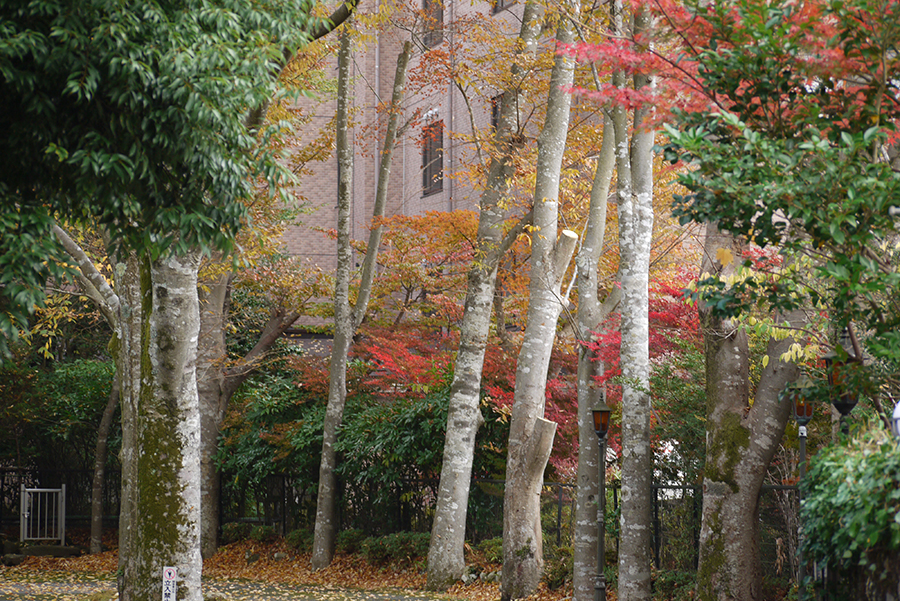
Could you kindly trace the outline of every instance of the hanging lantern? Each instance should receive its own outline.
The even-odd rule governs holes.
[[[858,362],[858,358],[848,353],[846,349],[852,347],[848,330],[846,329],[842,332],[839,344],[844,352],[839,354],[833,350],[823,356],[827,378],[833,395],[832,403],[842,417],[848,416],[858,402],[858,393],[853,389],[848,377]]]
[[[608,433],[611,410],[609,406],[605,402],[605,398],[603,396],[592,410],[594,429],[599,439],[604,439]]]

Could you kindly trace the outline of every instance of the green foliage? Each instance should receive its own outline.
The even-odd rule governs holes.
[[[502,537],[494,537],[496,538],[487,539],[478,544],[477,548],[484,556],[486,562],[492,564],[499,564],[503,562],[503,541]]]
[[[251,524],[239,522],[230,522],[222,525],[222,544],[230,544],[248,538],[249,535],[252,528]]]
[[[387,485],[406,479],[439,476],[443,450],[443,437],[446,425],[449,388],[422,398],[404,398],[394,399],[389,402],[371,400],[360,406],[342,428],[335,448],[347,456],[363,457],[368,460],[356,464],[349,470],[337,469],[346,478],[357,483],[377,482]]]
[[[335,547],[337,553],[352,554],[356,553],[361,549],[362,543],[366,538],[364,531],[359,529],[343,530],[337,534]]]
[[[311,552],[313,547],[314,533],[306,529],[297,529],[288,533],[288,534],[285,538],[287,544],[291,547],[302,553]]]
[[[273,540],[277,537],[274,527],[267,525],[256,525],[250,531],[248,537],[252,540],[260,542],[269,542]]]
[[[666,445],[665,450],[654,454],[655,468],[659,474],[656,480],[680,483],[697,482],[703,472],[706,453],[706,414],[705,357],[702,349],[692,342],[676,340],[672,337],[676,350],[654,361],[650,383],[654,396],[654,407],[657,419],[654,425],[654,435],[660,443]]]
[[[430,534],[424,533],[401,532],[379,537],[371,537],[364,540],[361,545],[361,552],[368,563],[376,566],[385,565],[389,563],[404,566],[410,566],[418,559],[427,556],[430,540]]]
[[[62,266],[62,250],[56,238],[51,231],[54,222],[44,207],[38,207],[32,212],[0,210],[0,359],[9,358],[11,353],[8,344],[18,340],[21,332],[27,332],[29,318],[36,308],[44,306],[45,298],[45,283],[50,279],[64,280],[68,273]],[[0,203],[5,203],[7,197],[5,184],[0,179]]]
[[[306,474],[312,483],[318,472],[318,456],[321,450],[322,422],[324,415],[324,405],[314,402],[285,375],[274,371],[264,371],[256,374],[246,381],[234,396],[223,428],[218,457],[220,468],[235,477],[238,483],[260,489],[268,475],[280,473]]]
[[[40,305],[47,277],[59,277],[62,254],[50,230],[54,218],[79,222],[90,221],[111,235],[114,245],[158,255],[170,248],[180,252],[190,248],[229,250],[246,210],[241,200],[251,194],[257,174],[274,183],[287,175],[244,122],[248,109],[264,105],[275,94],[276,75],[283,48],[295,48],[303,43],[310,2],[246,2],[191,0],[171,4],[140,0],[48,0],[0,4],[0,129],[0,256],[4,311],[0,312],[1,339],[13,339],[35,305]]]
[[[900,579],[900,444],[879,426],[856,438],[823,450],[817,454],[809,472],[801,484],[804,498],[801,509],[804,532],[802,551],[804,556],[836,576],[829,584],[829,593],[848,599],[855,598],[858,587],[888,590]]]
[[[825,311],[838,331],[851,323],[867,335],[864,351],[875,360],[858,372],[852,385],[872,395],[900,369],[900,250],[895,243],[896,213],[900,191],[900,175],[885,158],[895,141],[900,107],[893,82],[900,66],[892,50],[900,40],[900,30],[884,22],[881,6],[865,0],[835,1],[804,7],[817,13],[812,18],[796,6],[746,0],[726,9],[703,10],[705,38],[716,42],[694,45],[697,78],[691,81],[717,108],[711,112],[680,113],[675,126],[665,126],[670,141],[662,148],[667,159],[687,165],[678,178],[689,194],[675,197],[674,212],[682,222],[713,222],[743,241],[774,249],[782,256],[759,262],[750,257],[735,257],[739,272],[728,282],[710,276],[699,283],[695,297],[702,297],[713,313],[723,316],[747,315],[757,307],[765,313],[813,308]],[[833,28],[826,36],[817,28],[826,21]]]
[[[661,570],[659,571],[653,570],[653,601],[686,601],[694,598],[694,594],[696,575],[694,572]]]
[[[57,364],[54,370],[48,371],[29,366],[29,356],[22,348],[14,347],[17,352],[13,360],[9,360],[0,365],[0,419],[3,423],[4,436],[0,437],[0,461],[12,465],[53,469],[92,469],[98,427],[110,393],[114,370],[112,362],[85,360]],[[117,459],[120,440],[118,423],[114,420],[108,443],[108,461],[114,463]]]
[[[545,548],[545,566],[543,579],[550,590],[558,589],[571,582],[573,576],[574,566],[574,556],[573,547],[564,545],[557,547],[553,545]]]

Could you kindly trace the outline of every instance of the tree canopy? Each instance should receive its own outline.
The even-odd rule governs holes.
[[[1,346],[24,326],[31,308],[42,303],[46,278],[61,275],[62,252],[50,231],[55,219],[93,223],[109,235],[114,247],[153,253],[192,248],[229,250],[246,210],[240,200],[251,193],[255,174],[275,178],[281,171],[245,121],[248,110],[265,104],[272,98],[284,48],[295,48],[304,40],[311,4],[304,1],[293,3],[189,0],[184,2],[47,0],[36,3],[0,3],[0,153],[5,157],[0,168],[0,256],[3,311],[0,315]]]

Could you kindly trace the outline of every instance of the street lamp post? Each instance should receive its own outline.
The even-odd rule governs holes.
[[[599,441],[598,469],[599,473],[598,518],[597,570],[594,601],[606,601],[606,584],[604,571],[605,557],[605,508],[606,504],[605,487],[606,445],[606,437],[609,429],[610,407],[605,403],[605,399],[602,395],[600,400],[592,410],[594,429]]]
[[[794,417],[798,424],[799,452],[799,478],[801,483],[805,477],[806,469],[806,454],[807,426],[813,415],[813,407],[806,398],[801,387],[797,386],[790,386],[786,392],[792,403]],[[806,567],[802,554],[802,550],[798,550],[798,601],[804,601],[806,597],[805,585]],[[798,529],[798,549],[802,549],[802,523]],[[801,491],[798,485],[798,499],[802,501]]]
[[[849,435],[849,426],[846,419],[858,402],[858,394],[854,391],[855,382],[848,382],[848,376],[856,363],[860,362],[861,358],[847,352],[848,347],[852,350],[852,340],[848,326],[841,334],[839,345],[844,352],[840,354],[833,351],[828,353],[823,357],[829,386],[834,392],[835,396],[832,404],[840,414],[841,431],[845,435]]]

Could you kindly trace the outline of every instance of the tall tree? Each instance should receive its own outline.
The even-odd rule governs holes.
[[[630,125],[625,107],[620,104],[612,109],[612,121],[615,134],[620,263],[619,275],[622,290],[621,313],[622,423],[622,505],[619,541],[619,567],[618,596],[624,601],[635,601],[650,598],[651,501],[653,461],[650,444],[649,279],[650,257],[653,229],[653,153],[654,134],[649,121],[651,107],[643,105],[636,109]],[[623,1],[613,1],[610,19],[614,36],[634,40],[639,44],[648,44],[652,19],[646,7],[636,6],[633,16],[626,15]],[[632,77],[631,87],[640,93],[652,83],[647,73],[636,72]],[[623,90],[629,87],[625,70],[613,74],[613,86]]]
[[[599,261],[604,247],[608,200],[615,163],[614,133],[609,119],[605,121],[603,141],[597,161],[591,193],[587,224],[582,239],[582,244],[576,257],[578,300],[577,320],[578,362],[578,417],[579,447],[577,474],[575,526],[573,545],[574,557],[573,578],[574,598],[578,601],[588,601],[594,599],[597,565],[605,566],[605,558],[597,558],[599,533],[598,520],[606,517],[599,515],[599,473],[605,473],[606,458],[599,456],[599,443],[594,430],[591,410],[604,397],[604,391],[598,380],[603,375],[604,365],[593,343],[593,334],[619,301],[621,288],[615,286],[602,304],[599,295]]]
[[[538,139],[538,151],[533,206],[528,317],[517,365],[514,403],[511,416],[504,505],[503,567],[500,596],[505,600],[525,597],[535,590],[543,572],[542,530],[540,520],[540,491],[557,424],[544,419],[547,373],[559,316],[563,308],[561,285],[577,242],[577,234],[566,229],[558,236],[558,205],[560,174],[568,130],[571,96],[568,90],[574,79],[574,58],[558,52],[552,69],[545,122]],[[568,2],[560,15],[555,46],[571,45],[575,38],[575,21],[580,13],[580,2]]]
[[[892,383],[898,362],[897,339],[896,251],[883,241],[895,235],[895,206],[900,180],[892,164],[899,102],[891,83],[900,65],[892,49],[899,32],[880,17],[895,8],[892,2],[814,2],[782,7],[749,0],[732,7],[694,6],[685,11],[668,6],[669,21],[690,50],[679,67],[692,75],[689,81],[696,103],[678,116],[678,127],[670,127],[667,155],[692,166],[679,179],[690,193],[676,200],[680,219],[707,222],[706,265],[699,289],[707,347],[708,381],[708,446],[704,487],[704,509],[698,591],[705,599],[757,599],[761,591],[756,514],[761,476],[784,429],[789,408],[776,397],[798,371],[791,362],[816,355],[825,338],[806,326],[802,311],[826,312],[838,328],[855,323],[867,331],[866,351],[876,360],[855,370],[850,385],[877,400],[879,386]],[[773,338],[752,406],[748,406],[747,358],[740,319],[758,306],[790,324],[797,344],[790,349]],[[781,256],[759,265],[738,251],[752,244],[776,249]],[[716,47],[698,51],[700,39],[716,39]]]
[[[372,289],[383,228],[379,220],[384,217],[392,157],[400,127],[401,109],[407,77],[407,70],[413,47],[410,41],[405,42],[398,57],[378,175],[378,182],[373,210],[373,222],[370,232],[356,304],[351,308],[349,291],[352,267],[352,253],[350,243],[350,222],[353,156],[354,151],[349,138],[349,115],[352,98],[349,94],[350,74],[352,51],[350,32],[345,29],[342,33],[338,62],[337,122],[336,147],[340,168],[338,218],[338,267],[335,291],[335,332],[330,364],[328,401],[323,427],[323,442],[320,468],[312,562],[313,570],[327,567],[333,559],[336,540],[335,512],[337,491],[335,470],[337,455],[334,447],[346,402],[346,375],[349,351],[356,331],[365,317]]]
[[[476,260],[469,269],[466,296],[449,403],[449,411],[440,482],[428,558],[428,589],[444,590],[461,577],[465,569],[464,549],[466,519],[476,434],[483,420],[480,409],[482,371],[490,327],[499,261],[507,246],[522,230],[523,222],[504,237],[503,224],[510,212],[503,200],[515,171],[514,154],[520,147],[522,134],[518,112],[521,90],[517,87],[509,87],[500,99],[498,127],[493,139],[497,149],[491,155],[487,179],[481,197],[476,244]],[[540,31],[540,16],[543,11],[538,2],[530,1],[525,4],[519,37],[523,53],[534,53]],[[520,81],[522,68],[515,63],[511,69],[514,81]]]
[[[0,193],[4,198],[4,229],[25,236],[44,236],[39,255],[28,255],[3,291],[13,302],[12,316],[25,315],[41,298],[42,261],[63,259],[62,245],[54,245],[52,214],[75,221],[93,219],[110,235],[115,291],[100,277],[91,282],[106,300],[108,313],[116,316],[114,348],[122,393],[123,439],[120,599],[148,599],[156,595],[163,565],[177,567],[183,599],[200,600],[199,495],[199,418],[195,366],[199,318],[196,277],[201,253],[215,248],[227,251],[242,214],[240,199],[248,194],[253,174],[279,171],[265,152],[257,155],[243,116],[248,104],[264,106],[274,90],[273,65],[282,60],[282,44],[296,47],[302,41],[309,7],[261,4],[225,7],[160,5],[140,2],[117,4],[99,2],[89,5],[6,7],[0,13],[7,42],[0,51],[0,68],[5,76],[0,96],[5,161],[0,176]],[[84,264],[85,279],[98,275]],[[11,237],[3,236],[4,250],[10,249]]]

